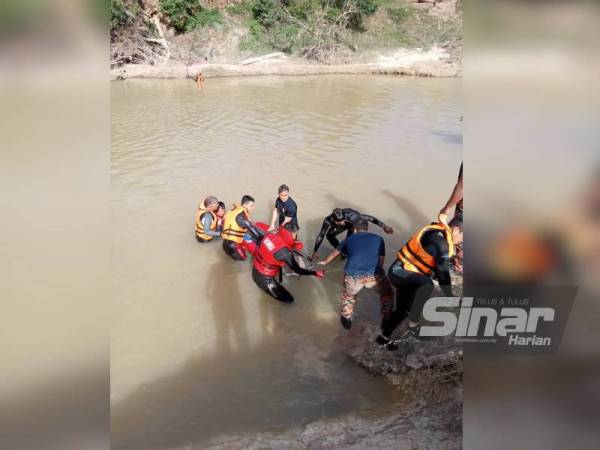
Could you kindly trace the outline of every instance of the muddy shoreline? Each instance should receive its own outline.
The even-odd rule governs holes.
[[[278,432],[268,431],[234,435],[223,435],[201,444],[172,448],[168,450],[185,450],[208,449],[233,450],[260,449],[264,450],[337,449],[361,449],[385,450],[393,448],[400,450],[458,450],[462,448],[462,412],[463,394],[462,371],[462,350],[450,340],[424,344],[420,343],[405,345],[395,352],[383,351],[372,339],[379,331],[375,324],[364,322],[343,338],[348,356],[375,376],[385,376],[389,381],[392,388],[403,392],[404,400],[400,403],[382,408],[348,412],[337,417],[319,420]]]
[[[433,56],[429,58],[418,52],[396,58],[392,57],[372,62],[334,65],[312,64],[302,60],[265,61],[254,64],[233,63],[229,64],[219,64],[209,63],[205,64],[156,66],[150,65],[125,65],[121,67],[111,69],[110,74],[111,81],[133,78],[176,79],[195,78],[199,72],[206,78],[216,78],[272,75],[289,76],[342,74],[361,75],[397,75],[431,77],[444,77],[449,78],[462,76],[462,64],[455,61],[448,61],[446,54]],[[414,61],[414,57],[421,57],[419,61]]]

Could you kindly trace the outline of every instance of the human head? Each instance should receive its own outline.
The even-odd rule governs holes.
[[[341,208],[335,208],[332,212],[332,214],[334,221],[337,225],[343,225],[344,223],[344,217],[343,212]]]
[[[452,233],[453,241],[455,245],[460,245],[463,241],[463,221],[459,218],[455,217],[450,221],[448,225]]]
[[[211,195],[208,195],[204,200],[204,206],[207,210],[214,211],[218,208],[218,204],[219,204],[218,200],[215,196]]]
[[[218,203],[218,207],[216,212],[218,215],[222,215],[224,214],[226,210],[226,206],[224,202],[219,201]]]
[[[278,196],[280,200],[284,202],[287,201],[287,200],[289,196],[289,188],[286,184],[282,184],[278,189]]]
[[[368,223],[366,220],[362,219],[359,219],[355,221],[353,225],[356,232],[368,231]]]
[[[291,233],[294,239],[296,239],[299,228],[296,224],[292,222],[288,222],[282,227]]]
[[[246,208],[249,212],[253,210],[255,206],[255,200],[252,196],[248,195],[244,195],[241,200],[241,205]]]

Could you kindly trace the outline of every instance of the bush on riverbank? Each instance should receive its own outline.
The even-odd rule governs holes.
[[[161,65],[165,60],[192,63],[199,60],[210,61],[218,54],[222,61],[231,62],[239,57],[238,52],[255,55],[272,51],[280,51],[323,63],[357,62],[364,52],[400,48],[429,48],[436,45],[460,46],[462,27],[462,2],[458,0],[439,0],[436,5],[419,3],[414,0],[205,0],[111,0],[111,47],[120,46],[121,52],[111,59],[115,65],[130,62],[143,62]],[[154,41],[162,38],[157,31],[157,20],[164,25],[171,48],[169,53],[165,45],[159,46]],[[132,45],[125,41],[136,41],[136,55],[127,54]]]
[[[167,20],[169,25],[179,33],[192,31],[197,28],[208,27],[214,26],[223,23],[223,17],[218,9],[205,7],[197,0],[160,0],[160,8]]]
[[[352,37],[352,33],[364,31],[364,19],[377,11],[375,0],[244,0],[230,12],[248,18],[248,33],[240,44],[240,49],[256,52],[267,50],[276,50],[298,54],[320,62],[328,62],[334,52],[346,49],[356,50]]]

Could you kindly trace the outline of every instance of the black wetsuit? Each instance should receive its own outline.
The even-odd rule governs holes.
[[[339,242],[336,236],[347,230],[347,237],[354,232],[354,224],[357,220],[362,219],[370,222],[378,226],[383,227],[384,223],[372,216],[364,214],[350,208],[343,208],[344,224],[340,225],[335,223],[335,218],[332,213],[324,219],[322,226],[314,246],[314,252],[317,252],[325,236],[333,247],[337,249],[339,245]]]
[[[395,328],[408,316],[411,321],[418,322],[425,302],[430,298],[434,285],[431,277],[423,274],[405,270],[401,261],[397,259],[390,267],[388,273],[390,281],[396,288],[396,306],[390,320],[382,322],[383,334],[389,337]],[[424,233],[421,239],[421,243],[426,252],[433,256],[436,263],[434,272],[442,290],[446,296],[452,296],[448,244],[443,232],[435,229]]]
[[[264,236],[265,233],[260,229],[252,224],[250,220],[246,218],[244,213],[240,212],[235,219],[238,226],[246,229],[258,245]],[[230,240],[223,239],[222,247],[225,253],[236,260],[245,260],[247,257],[245,251],[241,246],[242,245]]]
[[[261,273],[253,266],[252,275],[253,279],[258,287],[276,300],[286,303],[292,303],[294,299],[291,293],[284,287],[273,277],[266,276]],[[315,271],[305,269],[301,267],[295,259],[293,253],[288,248],[284,248],[273,254],[276,260],[284,262],[296,273],[300,275],[316,275]]]

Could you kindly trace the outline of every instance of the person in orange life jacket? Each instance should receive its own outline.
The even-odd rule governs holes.
[[[243,239],[246,232],[250,232],[257,241],[263,238],[264,232],[252,224],[250,220],[250,214],[255,206],[254,198],[248,195],[244,195],[241,200],[240,204],[234,204],[231,210],[226,213],[224,217],[222,236],[223,244],[223,251],[234,260],[245,260],[247,257],[246,252],[242,245]]]
[[[217,226],[222,230],[224,220],[224,216],[226,212],[226,206],[224,202],[220,201],[218,203],[218,207],[215,213],[216,213],[217,219]]]
[[[253,256],[255,256],[258,249],[260,245],[261,240],[256,239],[248,230],[244,236],[242,244],[242,248],[248,252]],[[261,230],[267,235],[269,227],[266,223],[260,222],[256,222],[254,225]]]
[[[314,275],[320,278],[324,277],[324,272],[304,269],[298,265],[297,261],[293,258],[293,251],[302,249],[302,244],[295,240],[298,230],[297,226],[294,223],[290,222],[280,228],[278,232],[266,234],[261,243],[253,261],[252,277],[258,287],[273,298],[284,303],[292,303],[294,299],[291,293],[280,284],[276,279],[281,269],[286,265],[299,275]]]
[[[365,288],[375,288],[380,298],[382,323],[388,320],[392,312],[393,304],[393,290],[383,268],[385,256],[385,243],[381,237],[373,233],[368,232],[368,222],[364,219],[358,219],[354,224],[353,233],[349,236],[324,260],[317,264],[326,265],[342,253],[347,257],[344,269],[344,281],[341,299],[341,307],[340,322],[345,329],[350,329],[352,325],[352,319],[356,296]]]
[[[216,213],[219,206],[219,203],[216,197],[211,195],[205,198],[202,205],[200,205],[196,213],[195,224],[195,231],[197,242],[208,242],[221,236],[221,229],[218,225],[218,217]]]
[[[453,218],[448,225],[440,222],[434,223],[424,227],[414,235],[398,252],[396,261],[390,266],[388,273],[390,281],[396,288],[396,308],[389,321],[382,325],[382,334],[377,338],[377,342],[383,345],[389,344],[392,331],[408,316],[408,329],[400,338],[418,338],[418,325],[425,302],[430,298],[434,287],[432,277],[434,273],[445,296],[453,296],[451,287],[450,268],[450,260],[454,253],[455,246],[461,244],[463,240],[463,225],[461,220]],[[389,350],[396,349],[394,344]]]

